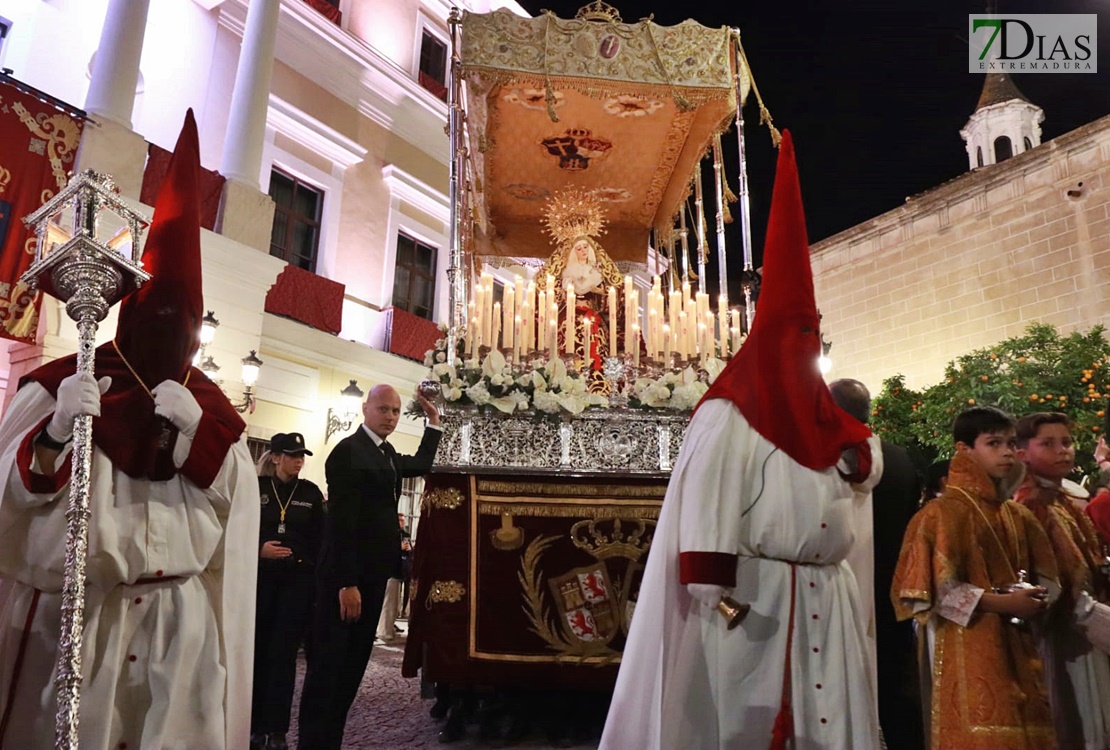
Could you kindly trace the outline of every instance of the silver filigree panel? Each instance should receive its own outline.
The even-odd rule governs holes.
[[[444,417],[445,434],[435,461],[439,467],[495,469],[502,468],[605,473],[657,473],[670,471],[680,449],[688,418],[685,414],[669,412],[643,412],[628,410],[599,410],[560,419],[527,413],[510,416],[482,412],[473,408],[453,408]]]

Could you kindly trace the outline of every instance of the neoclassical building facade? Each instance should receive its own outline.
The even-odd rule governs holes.
[[[238,362],[252,349],[263,362],[255,388],[255,407],[247,412],[248,434],[257,448],[276,432],[300,431],[318,456],[305,467],[306,477],[322,483],[326,450],[362,416],[329,424],[329,416],[347,416],[339,393],[354,380],[362,391],[377,383],[392,383],[406,398],[425,371],[417,361],[437,322],[446,318],[449,205],[446,75],[451,48],[447,18],[451,5],[479,12],[506,6],[524,14],[512,0],[387,0],[54,0],[10,0],[0,12],[0,65],[20,81],[89,114],[76,165],[113,174],[124,196],[150,214],[150,166],[173,145],[187,107],[197,118],[213,220],[203,233],[205,304],[221,324],[206,351],[219,366],[224,388],[234,402],[243,391]],[[77,332],[55,301],[44,301],[37,345],[0,342],[0,383],[11,397],[17,377],[41,362],[74,351]],[[415,444],[422,426],[404,419],[397,437]],[[101,327],[101,341],[114,335],[113,317]]]

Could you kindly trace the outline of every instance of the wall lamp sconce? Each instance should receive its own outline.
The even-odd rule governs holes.
[[[207,354],[207,348],[214,340],[216,331],[221,324],[210,309],[201,320],[200,337],[200,346],[193,363],[212,381],[222,388],[222,384],[218,377],[220,367],[211,355]],[[244,389],[241,402],[232,402],[233,409],[241,413],[249,411],[253,413],[256,403],[253,389],[258,377],[263,361],[256,356],[256,350],[251,350],[248,356],[241,360],[241,378],[244,385]]]
[[[249,354],[241,360],[241,377],[244,387],[242,402],[231,402],[236,411],[241,413],[249,411],[253,413],[256,404],[253,389],[258,377],[263,361],[258,358],[255,350],[250,350]]]
[[[348,385],[340,392],[342,405],[340,412],[329,408],[327,414],[327,422],[325,436],[325,446],[333,433],[350,430],[359,412],[364,393],[357,385],[357,380],[351,379]]]

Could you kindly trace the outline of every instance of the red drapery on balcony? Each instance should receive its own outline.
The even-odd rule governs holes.
[[[288,264],[267,294],[264,308],[266,312],[288,317],[329,333],[338,334],[342,326],[342,309],[345,290],[345,285]]]
[[[215,171],[201,168],[198,183],[201,206],[201,227],[214,231],[225,177]],[[140,201],[147,205],[153,205],[167,170],[172,153],[151,143],[148,149],[148,158],[144,171],[140,197]]]
[[[385,349],[390,353],[418,361],[423,361],[426,352],[434,347],[435,343],[442,335],[437,325],[429,320],[395,307],[388,307],[383,310],[383,314],[387,316],[386,321],[387,336]]]

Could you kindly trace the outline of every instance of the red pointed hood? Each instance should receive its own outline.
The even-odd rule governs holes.
[[[154,277],[137,291],[122,301],[115,340],[122,353],[142,380],[152,386],[166,379],[181,380],[199,347],[199,335],[203,303],[200,246],[200,212],[198,182],[200,166],[197,126],[191,110],[189,110],[156,201],[150,232],[142,257],[143,267]]]
[[[150,391],[165,379],[184,383],[203,409],[202,422],[183,470],[197,486],[208,487],[232,444],[238,440],[246,425],[222,392],[190,363],[199,346],[200,323],[203,312],[198,174],[200,168],[198,134],[193,112],[189,109],[169,167],[157,197],[149,235],[142,257],[143,266],[154,277],[122,302],[115,341],[99,346],[95,353],[95,376],[112,376],[111,389],[102,397],[100,417],[93,420],[93,442],[121,469],[131,477],[165,481],[177,474],[169,450],[158,450],[159,436],[168,424],[156,415]],[[61,380],[77,369],[74,355],[49,362],[32,372],[22,382],[37,381],[54,397]]]
[[[843,449],[861,443],[871,434],[868,428],[843,411],[834,403],[818,368],[821,345],[802,199],[791,134],[785,130],[781,141],[764,252],[763,280],[757,312],[750,335],[701,400],[720,398],[731,400],[756,431],[804,467],[820,470],[836,465]]]

